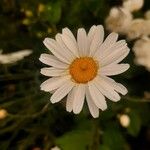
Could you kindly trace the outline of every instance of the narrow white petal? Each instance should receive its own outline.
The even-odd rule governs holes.
[[[118,93],[114,91],[114,88],[109,85],[106,81],[99,77],[97,77],[95,82],[96,86],[99,90],[100,92],[101,90],[101,93],[107,97],[109,99],[115,102],[119,101],[120,99],[120,97]]]
[[[41,87],[41,90],[48,92],[52,91],[58,88],[64,84],[68,79],[69,81],[71,77],[68,75],[69,76],[57,77],[53,77],[49,79],[42,83],[40,87]]]
[[[59,87],[53,95],[52,95],[50,100],[52,103],[56,103],[60,101],[62,99],[70,92],[74,85],[74,84],[71,80],[67,80],[61,87],[60,85],[60,89]]]
[[[75,59],[75,55],[71,52],[73,51],[69,51],[71,50],[67,48],[69,47],[67,47],[62,39],[62,35],[58,33],[55,37],[57,42],[58,42],[59,46],[62,48],[65,53],[65,54],[69,59],[71,61]]]
[[[114,33],[109,34],[105,40],[103,44],[105,44],[103,45],[107,47],[107,48],[116,43],[116,42],[118,38],[118,34],[113,32]]]
[[[88,53],[88,40],[85,29],[83,28],[79,28],[78,31],[77,36],[77,40],[79,51],[79,55],[82,56],[86,56]]]
[[[60,60],[66,63],[70,63],[69,59],[66,55],[64,50],[63,52],[63,50],[54,39],[49,38],[45,38],[43,42],[46,47]]]
[[[68,68],[69,65],[58,60],[55,56],[48,54],[41,54],[40,58],[39,59],[40,61],[47,65],[49,65],[57,68],[64,69]]]
[[[129,48],[126,48],[126,51],[121,55],[119,55],[121,56],[114,59],[113,58],[111,62],[114,63],[119,63],[120,62],[129,54],[130,50]]]
[[[104,66],[105,66],[112,63],[118,63],[124,59],[128,54],[129,53],[129,49],[128,48],[122,49],[122,51],[119,50],[121,49],[118,49],[114,51],[106,57],[105,58],[101,60],[101,65]]]
[[[126,95],[128,91],[126,88],[126,86],[125,88],[122,84],[118,83],[114,80],[106,76],[101,76],[108,84],[114,88],[114,90],[122,94],[122,95]]]
[[[102,44],[104,37],[104,29],[102,25],[98,25],[96,28],[95,34],[92,40],[92,42],[90,46],[90,56],[92,56],[94,54],[98,47],[99,46]]]
[[[85,86],[87,85],[83,84],[80,84],[75,87],[73,88],[75,88],[74,91],[73,106],[73,112],[76,114],[80,113],[83,107],[85,96]]]
[[[52,94],[54,94],[56,90],[56,89],[49,92]]]
[[[75,91],[75,88],[73,88],[69,93],[67,97],[66,105],[66,109],[69,113],[70,112],[73,110],[73,103]]]
[[[65,44],[72,53],[77,57],[79,57],[79,55],[77,43],[74,42],[70,36],[66,34],[62,34],[62,40],[63,40]]]
[[[99,47],[96,51],[94,55],[95,58],[100,59],[100,56],[103,55],[101,54],[105,52],[105,50],[106,50],[113,46],[116,42],[118,38],[118,34],[113,32],[114,33],[109,34],[105,40]]]
[[[124,72],[129,69],[129,64],[111,64],[106,66],[105,66],[101,68],[100,67],[99,74],[102,75],[111,76],[123,73]]]
[[[125,40],[121,40],[119,41],[118,41],[107,49],[106,49],[103,51],[102,52],[100,56],[101,58],[99,59],[103,59],[110,54],[116,50],[118,50],[118,48],[121,52],[122,50],[127,48],[127,44]]]
[[[99,115],[99,109],[95,104],[93,101],[93,100],[89,92],[89,90],[87,87],[86,92],[86,98],[87,102],[91,115],[95,118],[97,118]]]
[[[69,36],[72,40],[74,43],[75,44],[76,44],[76,40],[72,32],[67,28],[67,27],[62,30],[63,36],[65,34]]]
[[[58,69],[53,67],[44,67],[46,68],[42,68],[40,73],[46,76],[50,76],[48,77],[55,76],[63,76],[68,74],[67,70]]]
[[[115,90],[116,91],[122,94],[122,95],[126,95],[128,91],[126,87],[119,83],[113,83],[113,86]]]
[[[105,98],[95,85],[94,82],[90,82],[88,83],[89,89],[89,91],[92,98],[96,106],[102,110],[103,110],[107,109],[107,105],[105,99]]]
[[[93,25],[90,29],[88,33],[88,38],[90,43],[91,43],[94,37],[96,30],[96,25]]]

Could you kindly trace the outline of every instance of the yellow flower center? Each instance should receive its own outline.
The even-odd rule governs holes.
[[[71,64],[69,68],[69,71],[71,75],[73,80],[78,83],[87,83],[89,81],[93,80],[97,74],[98,69],[98,65],[94,59],[90,57],[83,57],[79,58],[76,58]]]

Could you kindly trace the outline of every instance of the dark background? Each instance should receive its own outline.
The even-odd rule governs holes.
[[[109,13],[110,9],[114,6],[120,6],[123,2],[120,0],[37,0],[0,0],[0,48],[4,51],[1,53],[6,54],[26,49],[32,49],[33,53],[29,56],[22,60],[12,64],[0,64],[0,111],[4,110],[7,112],[5,116],[0,119],[0,150],[49,150],[56,145],[63,150],[146,150],[150,150],[150,97],[144,95],[150,91],[150,73],[143,67],[136,66],[133,61],[134,59],[134,55],[132,51],[125,61],[131,64],[130,70],[116,78],[119,81],[125,85],[129,91],[128,95],[123,97],[121,101],[117,103],[108,102],[109,107],[105,112],[101,112],[99,119],[94,119],[89,115],[86,105],[80,115],[75,115],[65,111],[65,101],[61,103],[52,105],[49,102],[50,95],[40,91],[39,85],[46,79],[39,73],[41,67],[44,66],[38,59],[41,53],[49,51],[43,46],[42,40],[43,41],[45,37],[52,37],[63,28],[67,26],[75,33],[78,27],[85,27],[87,31],[94,24],[104,24],[105,19]],[[134,17],[143,17],[145,12],[150,8],[150,0],[145,0],[144,8],[134,13]],[[118,117],[123,114],[127,114],[130,119],[130,123],[127,128],[123,128],[120,123]],[[128,42],[131,49],[134,41],[128,41]],[[125,38],[127,37],[121,36],[119,38]],[[110,32],[106,31],[106,35]]]

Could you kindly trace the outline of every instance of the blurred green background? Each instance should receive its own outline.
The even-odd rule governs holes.
[[[87,31],[94,24],[104,24],[105,19],[110,10],[113,6],[120,6],[122,2],[121,0],[37,0],[0,0],[0,48],[3,54],[6,54],[26,49],[30,49],[34,52],[29,56],[24,58],[24,59],[12,64],[0,64],[0,150],[51,150],[51,148],[57,146],[63,150],[150,150],[150,72],[146,71],[144,67],[136,66],[133,61],[134,55],[132,51],[125,61],[130,63],[131,67],[127,72],[115,78],[126,86],[129,91],[128,95],[124,96],[119,103],[108,102],[108,109],[105,111],[100,113],[100,117],[97,119],[93,119],[90,115],[86,106],[84,108],[81,114],[77,115],[72,114],[65,111],[65,101],[61,103],[53,105],[49,103],[50,94],[41,92],[39,86],[46,78],[39,73],[41,67],[44,66],[38,59],[41,53],[49,51],[44,47],[42,42],[45,37],[52,37],[63,28],[68,26],[75,34],[78,27],[85,27]],[[143,8],[134,14],[136,16],[143,16],[144,12],[150,8],[150,1],[146,0]],[[124,128],[120,122],[120,116],[126,115],[130,121],[129,125]],[[130,49],[133,45],[133,40],[128,42]],[[125,38],[124,36],[120,36],[120,38]],[[106,31],[107,35],[110,32]]]

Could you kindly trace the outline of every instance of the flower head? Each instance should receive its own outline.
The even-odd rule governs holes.
[[[129,68],[129,64],[118,64],[129,54],[129,49],[124,39],[117,42],[118,34],[112,32],[104,41],[104,30],[102,25],[95,26],[93,25],[87,35],[85,28],[79,28],[77,34],[77,41],[71,31],[67,28],[63,29],[61,34],[59,33],[56,35],[55,40],[47,37],[44,41],[45,46],[53,53],[53,55],[47,54],[42,54],[40,57],[40,61],[52,67],[40,69],[42,74],[51,78],[47,80],[41,84],[41,90],[48,92],[54,92],[50,99],[51,102],[54,103],[58,102],[66,96],[67,96],[66,107],[67,111],[71,112],[72,111],[76,114],[80,113],[82,109],[84,104],[85,98],[89,108],[91,115],[95,118],[99,116],[99,109],[103,110],[107,109],[107,106],[105,97],[115,102],[120,101],[120,96],[118,93],[125,95],[127,93],[127,89],[121,84],[116,82],[108,76],[116,75],[121,73],[125,71]]]
[[[130,11],[124,8],[114,7],[110,10],[110,12],[107,18],[106,17],[106,21],[105,21],[107,29],[111,31],[118,32],[124,34],[126,33],[133,18],[133,17]]]
[[[127,35],[128,39],[132,39],[130,40],[136,39],[143,36],[149,36],[150,34],[150,20],[140,19],[136,19],[132,20],[132,21],[127,31]]]
[[[127,9],[132,12],[140,10],[143,6],[144,2],[144,0],[124,0],[123,3],[123,7]]]
[[[135,56],[135,63],[139,65],[145,66],[147,69],[148,70],[150,71],[150,38],[146,37],[143,38],[136,41],[133,47],[133,49]]]

